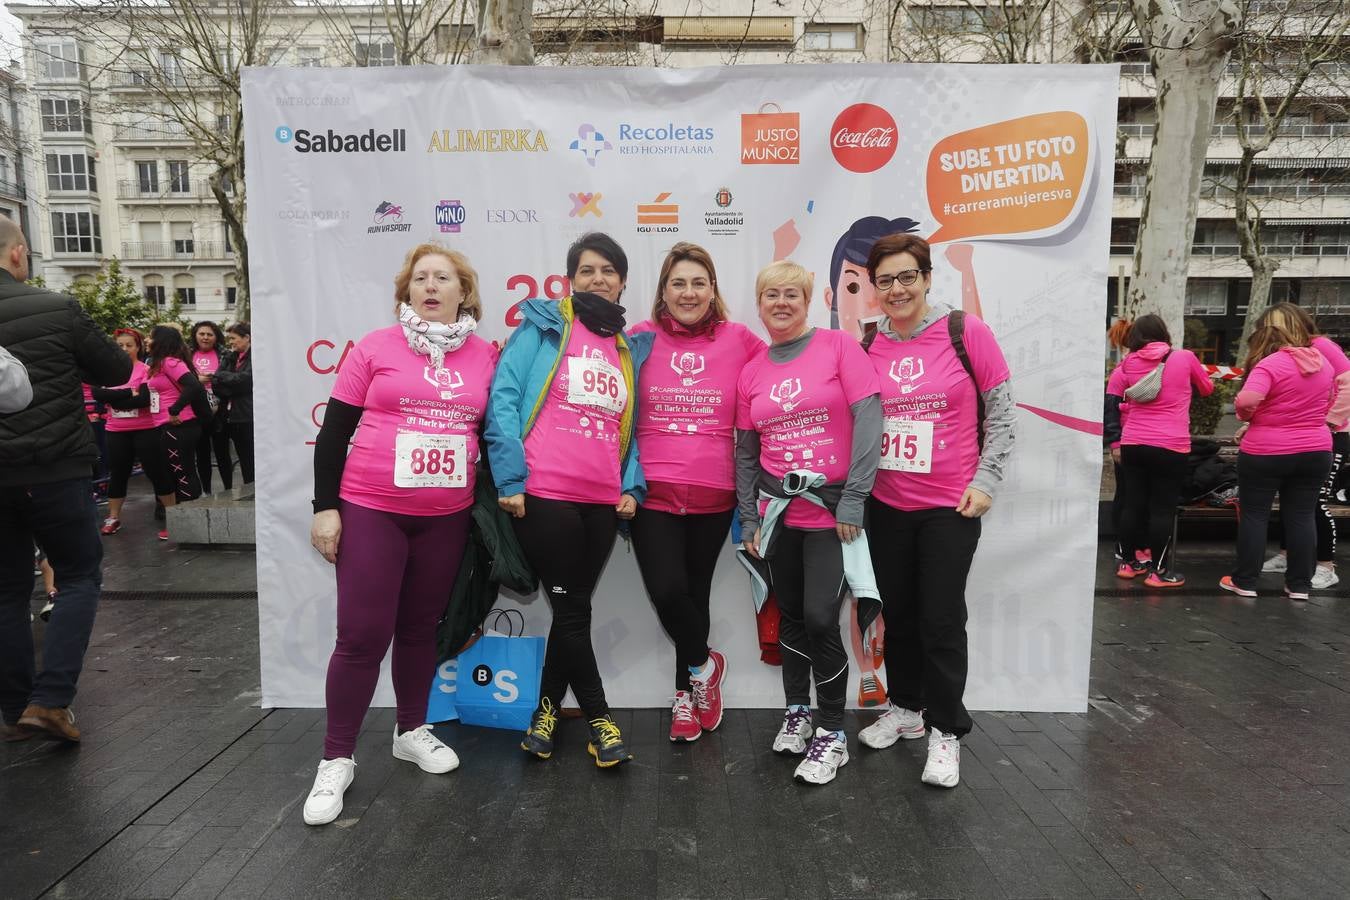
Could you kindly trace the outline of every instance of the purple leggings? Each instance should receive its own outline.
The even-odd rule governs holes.
[[[430,687],[436,664],[436,624],[444,611],[466,546],[471,509],[443,516],[417,516],[377,511],[342,500],[339,507],[342,529],[337,560],[337,642],[329,664],[326,683],[327,724],[324,759],[352,757],[357,736],[375,691],[381,662],[393,641],[392,677],[397,703],[397,720],[400,731],[424,725]]]

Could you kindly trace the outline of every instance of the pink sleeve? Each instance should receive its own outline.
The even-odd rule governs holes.
[[[370,355],[364,340],[356,345],[343,363],[336,382],[331,393],[332,398],[350,405],[364,408],[367,394],[373,374]]]
[[[1189,351],[1181,351],[1187,353],[1190,363],[1190,375],[1191,383],[1201,396],[1208,396],[1214,392],[1215,385],[1196,356]]]
[[[1331,366],[1333,375],[1338,377],[1350,371],[1350,360],[1339,345],[1325,336],[1319,336],[1313,339],[1312,344],[1318,350]]]
[[[1010,376],[1009,368],[991,329],[982,319],[967,315],[964,322],[963,340],[966,346],[976,378],[976,382],[981,394],[985,393],[1008,380]]]
[[[1333,398],[1331,407],[1327,414],[1326,419],[1337,431],[1341,430],[1350,418],[1350,371],[1338,373],[1333,384]]]
[[[175,384],[186,374],[190,371],[187,365],[179,359],[175,357],[167,357],[162,364],[162,370],[167,377]]]
[[[1242,389],[1238,394],[1235,400],[1235,410],[1237,418],[1244,421],[1249,420],[1268,393],[1272,385],[1272,381],[1269,366],[1263,361],[1255,366],[1247,375]]]
[[[766,349],[766,342],[747,327],[742,325],[741,330],[741,336],[744,346],[745,356],[747,360],[751,359]]]
[[[755,429],[751,414],[750,399],[748,394],[750,366],[746,366],[738,380],[736,408],[735,425],[737,429],[749,431]]]
[[[856,340],[846,333],[831,331],[830,334],[837,335],[837,356],[840,379],[846,400],[850,406],[867,397],[880,393],[880,382],[875,368],[866,354]]]
[[[1124,392],[1127,386],[1125,382],[1125,376],[1123,372],[1123,359],[1114,369],[1109,376],[1107,384],[1107,393],[1122,398],[1124,397]]]

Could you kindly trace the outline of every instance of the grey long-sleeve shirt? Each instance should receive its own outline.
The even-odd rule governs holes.
[[[8,414],[18,412],[28,407],[32,400],[33,394],[28,372],[23,363],[2,347],[0,347],[0,414]]]
[[[882,427],[882,415],[879,395],[875,394],[857,401],[850,406],[853,422],[850,466],[835,515],[837,522],[862,526],[866,499],[871,492],[879,462]],[[738,513],[744,535],[752,535],[759,524],[757,483],[761,470],[759,461],[761,447],[759,433],[753,430],[737,429],[735,454]],[[790,362],[804,351],[816,329],[812,329],[803,336],[769,348],[770,359],[776,363]]]

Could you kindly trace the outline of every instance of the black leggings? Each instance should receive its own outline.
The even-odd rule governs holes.
[[[127,495],[128,483],[134,460],[139,459],[144,473],[151,482],[155,495],[164,495],[173,492],[173,481],[170,477],[158,427],[128,431],[110,431],[106,434],[109,470],[109,497],[113,499],[124,499]]]
[[[968,668],[966,581],[982,530],[980,518],[966,518],[949,507],[903,511],[871,498],[868,504],[868,540],[875,574],[884,605],[886,679],[889,698],[895,707],[922,712],[930,727],[961,737],[969,732],[973,723],[963,701]]]
[[[1340,471],[1350,453],[1350,432],[1334,432],[1333,439],[1331,469],[1318,494],[1318,501],[1315,513],[1316,539],[1316,560],[1320,562],[1334,562],[1337,543],[1337,531],[1336,520],[1331,516],[1329,507]],[[1282,516],[1279,526],[1281,549],[1287,549]]]
[[[254,482],[254,428],[252,420],[247,422],[229,423],[226,427],[226,434],[234,446],[243,483],[250,484]]]
[[[1288,590],[1298,592],[1309,591],[1316,564],[1315,513],[1319,489],[1326,481],[1332,455],[1328,450],[1272,455],[1252,454],[1240,451],[1238,462],[1239,496],[1239,523],[1236,560],[1232,575],[1233,582],[1239,587],[1251,590],[1256,588],[1266,548],[1270,513],[1275,495],[1279,493],[1281,512],[1289,547],[1285,582]]]
[[[1121,464],[1125,472],[1125,488],[1126,500],[1121,522],[1123,559],[1127,562],[1134,561],[1136,550],[1149,548],[1154,566],[1161,572],[1169,571],[1173,564],[1172,530],[1178,502],[1187,471],[1187,454],[1149,445],[1126,445],[1121,448]]]
[[[232,489],[232,466],[229,448],[229,441],[222,410],[215,415],[209,425],[203,427],[203,432],[197,443],[195,455],[198,476],[204,493],[212,493],[212,458],[214,454],[220,474],[223,490]]]
[[[587,720],[605,716],[609,711],[591,637],[592,594],[615,542],[617,519],[613,505],[582,503],[547,499],[526,494],[524,518],[512,519],[516,535],[550,602],[553,614],[540,687],[541,698],[547,698],[559,709],[569,685]]]
[[[632,544],[644,583],[663,627],[676,647],[675,690],[689,692],[691,688],[689,668],[705,665],[709,657],[710,599],[712,580],[721,545],[728,536],[732,510],[718,513],[682,515],[640,508],[631,525]]]
[[[820,727],[835,731],[842,730],[849,663],[840,632],[840,612],[845,587],[841,541],[834,530],[805,530],[779,525],[768,560],[771,583],[780,611],[779,639],[782,650],[782,672],[786,704],[810,706],[811,681],[814,673]]]
[[[201,425],[195,420],[188,420],[177,425],[167,424],[161,427],[162,442],[177,501],[188,501],[200,497],[202,490],[195,466],[195,450],[197,442],[201,437]]]

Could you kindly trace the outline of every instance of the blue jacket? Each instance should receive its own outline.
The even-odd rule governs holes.
[[[564,333],[570,331],[570,321],[563,315],[561,301],[533,299],[521,305],[522,322],[508,340],[501,352],[494,376],[487,409],[484,436],[490,463],[499,496],[506,497],[526,492],[527,473],[524,441],[532,416],[551,384],[551,377],[556,370]],[[635,416],[626,416],[628,424],[622,439],[626,445],[622,462],[622,493],[630,494],[640,503],[645,499],[646,485],[641,469],[633,425]],[[636,373],[650,351],[651,341],[631,341],[623,334],[621,339],[631,355],[634,377],[628,385],[629,410],[635,410],[637,399]]]

